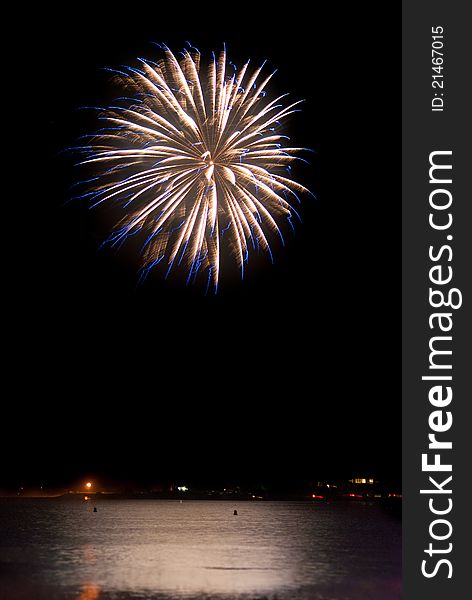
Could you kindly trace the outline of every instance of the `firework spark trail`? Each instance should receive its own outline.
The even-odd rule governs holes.
[[[92,206],[113,202],[121,206],[124,215],[108,240],[113,246],[120,245],[130,236],[140,232],[147,233],[143,251],[143,275],[162,260],[167,261],[167,272],[185,259],[188,265],[188,282],[200,271],[205,270],[216,291],[220,272],[220,249],[224,237],[228,242],[243,274],[250,246],[263,249],[272,256],[268,236],[273,231],[283,239],[277,220],[298,214],[290,203],[298,199],[297,192],[309,192],[305,187],[283,174],[302,148],[283,147],[286,137],[278,132],[281,120],[296,111],[301,101],[283,105],[286,94],[271,100],[266,99],[266,87],[274,74],[261,78],[264,64],[249,75],[249,61],[238,73],[232,63],[233,73],[229,75],[225,50],[209,64],[206,80],[201,76],[199,52],[184,50],[180,60],[164,45],[164,58],[157,63],[141,59],[141,68],[126,67],[126,71],[117,71],[125,87],[133,89],[133,98],[125,97],[126,106],[113,106],[102,112],[100,117],[108,125],[90,138],[90,145],[80,147],[85,156],[81,163],[98,167],[98,177],[93,178],[96,187],[86,196],[92,197]]]

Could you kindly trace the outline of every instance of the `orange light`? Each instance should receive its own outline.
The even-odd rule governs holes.
[[[89,489],[92,487],[92,483],[91,482],[87,482],[85,485],[86,488]]]
[[[78,600],[97,600],[100,595],[100,588],[93,584],[86,583],[83,588],[79,597]]]
[[[87,497],[86,495],[84,498],[84,501],[88,501],[89,499],[88,495]]]

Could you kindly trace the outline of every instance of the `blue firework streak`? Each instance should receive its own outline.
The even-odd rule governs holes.
[[[280,133],[282,120],[295,111],[301,101],[285,105],[286,94],[270,100],[265,88],[274,74],[262,75],[264,65],[250,72],[248,61],[238,73],[232,63],[227,63],[226,50],[210,62],[205,78],[201,76],[199,51],[183,51],[179,59],[164,45],[162,59],[157,63],[140,58],[141,68],[125,67],[115,73],[127,91],[117,104],[99,113],[105,124],[80,150],[85,156],[81,164],[92,164],[98,171],[89,194],[93,206],[113,203],[122,215],[107,242],[118,247],[130,236],[141,233],[143,237],[143,276],[158,263],[167,263],[167,274],[176,265],[186,264],[189,281],[202,271],[217,290],[220,271],[220,251],[222,243],[229,244],[243,275],[250,248],[262,248],[272,256],[268,235],[274,232],[283,239],[278,223],[297,214],[292,204],[299,200],[297,193],[309,191],[288,176],[291,163],[302,149],[284,146],[287,138]]]

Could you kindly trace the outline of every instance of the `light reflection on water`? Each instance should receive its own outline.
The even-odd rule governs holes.
[[[233,502],[101,501],[95,514],[83,503],[55,500],[29,501],[0,501],[0,527],[7,530],[0,534],[0,567],[7,566],[8,584],[20,597],[24,586],[35,585],[35,597],[52,599],[99,600],[128,598],[157,599],[217,598],[221,597],[233,599],[276,598],[280,600],[345,600],[370,599],[395,600],[400,598],[400,523],[382,512],[376,506],[336,503],[330,505],[280,502]],[[232,514],[237,507],[238,517]]]
[[[100,588],[94,584],[86,583],[83,587],[77,600],[98,600],[100,595]]]

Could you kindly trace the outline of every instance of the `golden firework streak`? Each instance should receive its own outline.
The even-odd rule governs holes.
[[[282,235],[277,222],[280,217],[290,218],[295,212],[289,199],[298,199],[297,192],[309,192],[304,186],[282,175],[302,148],[283,147],[286,137],[279,133],[282,119],[295,111],[299,101],[285,107],[281,104],[286,94],[268,102],[265,89],[274,72],[258,83],[264,64],[248,76],[249,62],[236,74],[228,76],[226,50],[210,63],[205,86],[200,75],[200,53],[185,50],[180,61],[164,46],[164,58],[157,63],[143,60],[141,69],[129,67],[127,73],[119,72],[123,84],[133,92],[133,98],[127,98],[127,106],[110,107],[100,115],[108,126],[92,137],[91,146],[82,147],[87,155],[81,164],[95,164],[100,170],[97,184],[91,194],[95,205],[112,201],[121,206],[124,214],[109,240],[113,245],[121,243],[129,236],[141,231],[147,234],[143,254],[145,275],[157,262],[167,261],[169,271],[176,260],[180,263],[184,258],[188,262],[189,279],[203,269],[217,290],[220,268],[220,245],[224,234],[228,239],[242,272],[248,255],[249,243],[271,253],[267,233],[272,231]]]

